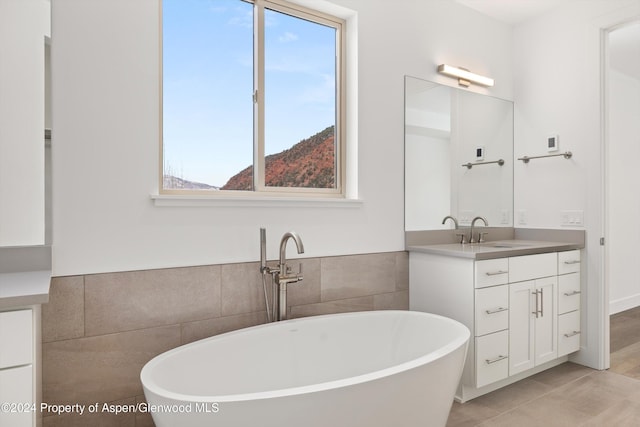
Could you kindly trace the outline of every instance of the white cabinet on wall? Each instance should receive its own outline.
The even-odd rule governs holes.
[[[569,353],[580,349],[580,249],[482,260],[414,251],[410,251],[410,309],[435,313],[455,319],[466,325],[472,331],[473,337],[470,341],[464,370],[456,398],[464,402],[566,361]]]
[[[35,425],[35,413],[33,409],[36,401],[35,397],[34,376],[34,325],[32,308],[12,311],[0,312],[0,402],[4,404],[0,416],[0,426],[25,427]]]
[[[50,35],[50,0],[22,0],[18,1],[0,1],[0,53],[0,201],[0,246],[8,247],[38,245],[45,244],[45,139],[45,37]]]

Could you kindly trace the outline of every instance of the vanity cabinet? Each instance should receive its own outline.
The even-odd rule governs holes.
[[[34,394],[34,351],[33,314],[31,309],[22,309],[20,310],[0,312],[0,403],[5,404],[0,412],[0,426],[26,427],[34,425],[35,412],[32,410],[35,403]]]
[[[464,402],[566,361],[569,353],[579,350],[580,342],[580,249],[480,260],[468,257],[447,256],[436,253],[410,252],[410,309],[435,313],[458,320],[469,328],[472,334],[469,344],[465,366],[456,398]]]

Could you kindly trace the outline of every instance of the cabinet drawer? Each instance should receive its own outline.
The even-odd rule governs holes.
[[[558,276],[558,313],[563,314],[580,309],[581,294],[580,274],[578,273],[565,274],[567,275]]]
[[[0,369],[28,364],[31,364],[33,359],[32,316],[32,310],[23,310],[4,312],[0,312]]]
[[[476,386],[480,387],[508,377],[508,331],[504,331],[498,332],[480,337],[475,338],[476,360]]]
[[[558,357],[577,351],[580,347],[580,335],[581,330],[580,323],[580,310],[558,316]]]
[[[509,258],[509,282],[518,282],[557,275],[558,267],[557,269],[558,261],[557,252],[522,256]]]
[[[578,272],[580,271],[581,262],[580,254],[580,250],[571,250],[573,251],[558,252],[558,273],[559,275]]]
[[[499,258],[501,259],[496,259],[477,261],[475,263],[475,287],[480,288],[508,283],[509,275],[509,266],[507,258]]]
[[[507,329],[509,320],[508,310],[509,304],[509,298],[508,285],[494,286],[475,290],[475,335],[479,336]]]

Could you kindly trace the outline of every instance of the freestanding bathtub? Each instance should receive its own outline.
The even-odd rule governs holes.
[[[470,333],[465,326],[451,319],[428,313],[405,311],[372,311],[311,317],[262,325],[219,335],[173,349],[154,358],[142,368],[141,379],[148,406],[157,427],[279,427],[418,426],[422,427],[445,426],[463,367]]]

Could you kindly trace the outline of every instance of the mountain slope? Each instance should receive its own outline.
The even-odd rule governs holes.
[[[319,188],[333,188],[335,184],[335,158],[334,127],[332,126],[312,136],[279,153],[270,155],[265,158],[265,186],[286,187]],[[253,166],[249,166],[231,178],[221,189],[226,190],[253,190]]]

